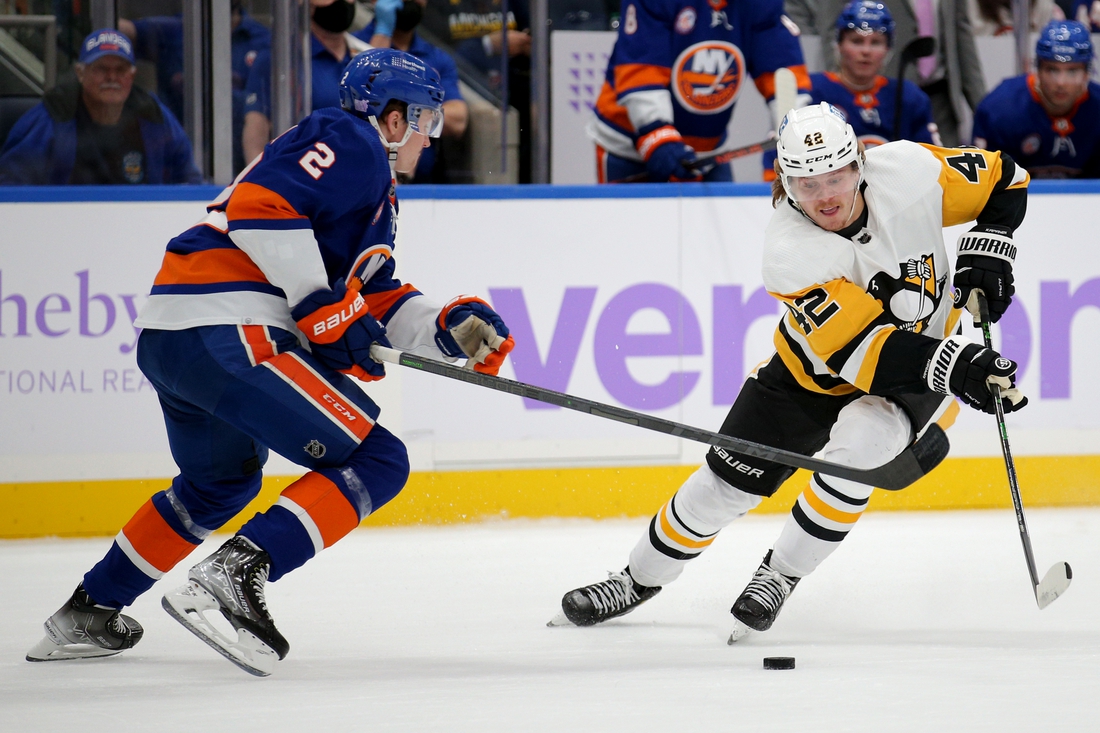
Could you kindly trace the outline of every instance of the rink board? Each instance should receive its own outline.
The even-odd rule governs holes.
[[[772,207],[761,185],[404,189],[397,255],[398,275],[441,303],[459,293],[485,294],[513,329],[518,345],[501,375],[702,427],[718,427],[747,372],[768,356],[780,305],[764,292],[760,278],[760,241]],[[142,305],[169,238],[199,219],[215,189],[199,187],[121,193],[116,189],[43,189],[0,192],[0,537],[110,533],[174,473],[155,394],[135,366],[133,318]],[[367,388],[383,408],[381,423],[406,440],[414,473],[402,496],[367,522],[386,524],[454,522],[488,517],[637,516],[651,513],[702,460],[703,446],[391,366],[389,379]],[[1017,302],[993,334],[1005,354],[1018,361],[1031,407],[1008,420],[1027,505],[1100,505],[1100,381],[1095,379],[1100,345],[1092,335],[1100,325],[1100,230],[1066,226],[1100,205],[1100,186],[1087,183],[1035,183],[1026,221],[1018,233]],[[928,480],[900,494],[876,493],[877,508],[1007,507],[1008,495],[993,418],[965,410],[951,432],[952,458]],[[262,508],[301,471],[291,461],[273,456],[259,504]],[[763,510],[786,511],[805,478],[796,476]],[[962,227],[944,232],[950,252]]]

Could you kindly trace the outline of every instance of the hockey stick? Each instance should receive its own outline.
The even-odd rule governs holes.
[[[932,424],[923,436],[890,462],[876,468],[858,469],[692,427],[618,407],[483,373],[374,344],[371,348],[371,356],[375,361],[395,364],[608,419],[722,448],[739,455],[753,457],[795,468],[802,468],[889,490],[899,490],[905,488],[929,472],[945,458],[950,447],[945,434],[938,426]]]
[[[903,109],[903,88],[904,76],[908,66],[918,59],[930,56],[935,53],[936,38],[929,36],[923,36],[912,39],[903,49],[899,60],[895,106],[894,126],[892,140],[901,140],[901,117]]]
[[[1072,578],[1072,571],[1068,563],[1064,562],[1057,563],[1049,569],[1041,581],[1038,577],[1030,537],[1025,520],[1015,465],[1010,449],[1001,397],[1000,387],[994,383],[991,387],[993,396],[1001,446],[1006,468],[1010,490],[1029,573],[1038,606],[1040,610],[1049,605],[1068,589]],[[976,291],[979,309],[979,320],[986,348],[992,350],[988,305],[983,293]]]
[[[777,144],[777,135],[773,132],[765,140],[752,144],[735,148],[722,147],[716,150],[697,154],[689,167],[696,168],[722,165],[734,159],[774,149]],[[797,79],[789,68],[783,67],[776,70],[774,75],[775,83],[775,114],[774,127],[777,131],[785,115],[794,107],[798,96]]]

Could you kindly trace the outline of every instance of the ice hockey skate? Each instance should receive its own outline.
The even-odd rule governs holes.
[[[609,573],[609,580],[572,590],[561,599],[563,612],[549,621],[548,626],[561,626],[571,624],[578,626],[591,626],[633,611],[636,607],[661,591],[661,586],[649,587],[643,586],[635,582],[626,567],[621,573]]]
[[[26,659],[33,662],[91,658],[116,655],[136,645],[143,635],[143,628],[131,617],[121,614],[118,609],[95,604],[80,584],[69,600],[43,624],[47,635],[27,653]]]
[[[211,556],[194,566],[189,572],[189,583],[164,595],[162,602],[164,609],[189,630],[231,662],[250,674],[261,676],[270,676],[276,662],[284,658],[289,650],[289,644],[276,627],[267,609],[264,592],[270,566],[269,555],[243,536],[235,536]],[[215,625],[205,614],[217,610],[236,632],[236,640]]]
[[[728,644],[733,644],[753,631],[766,631],[771,627],[783,605],[800,579],[779,573],[770,566],[773,551],[769,550],[750,582],[735,602],[731,610],[734,617],[734,624]]]

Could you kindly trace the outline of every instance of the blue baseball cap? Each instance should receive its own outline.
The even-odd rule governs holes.
[[[86,65],[108,55],[114,55],[126,60],[131,64],[135,64],[131,42],[125,35],[113,29],[101,29],[93,32],[85,38],[82,44],[79,58],[79,62]]]

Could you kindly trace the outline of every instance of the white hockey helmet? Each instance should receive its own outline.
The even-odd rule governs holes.
[[[783,118],[778,131],[777,155],[785,190],[797,202],[790,179],[809,177],[842,170],[855,162],[858,173],[857,185],[862,182],[863,159],[860,153],[858,139],[853,129],[839,110],[826,102],[793,110]]]

